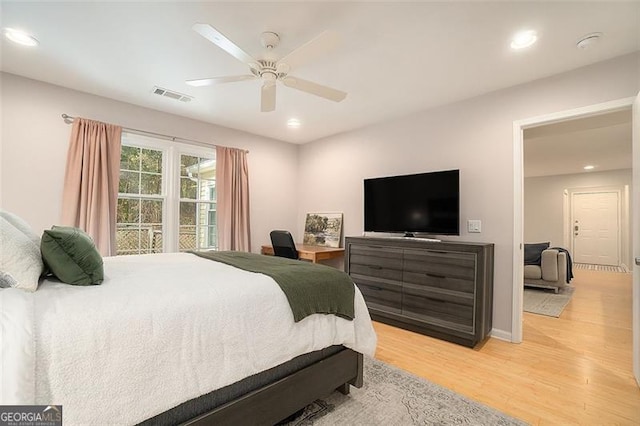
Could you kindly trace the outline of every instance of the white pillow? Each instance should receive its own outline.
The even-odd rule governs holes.
[[[40,236],[34,232],[30,226],[23,219],[16,215],[7,211],[0,210],[0,217],[4,218],[7,221],[16,228],[23,233],[39,247],[41,240]]]
[[[39,247],[35,242],[4,218],[0,216],[0,287],[11,287],[20,288],[31,292],[36,291],[40,275],[44,272],[44,266]]]

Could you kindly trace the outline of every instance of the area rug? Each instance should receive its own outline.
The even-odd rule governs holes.
[[[352,387],[349,396],[336,392],[324,399],[318,400],[305,408],[304,412],[295,419],[285,425],[290,426],[305,426],[364,425],[368,426],[409,425],[527,425],[522,422],[433,383],[371,358],[365,357],[364,364],[364,386],[359,389]]]
[[[620,266],[600,265],[588,264],[578,263],[574,263],[572,268],[578,269],[595,271],[602,272],[609,272],[628,273],[630,272],[625,265]]]
[[[524,291],[524,311],[536,314],[554,317],[559,317],[566,306],[570,301],[575,289],[571,286],[567,286],[562,289],[560,289],[558,295],[552,291],[554,290],[525,288]]]

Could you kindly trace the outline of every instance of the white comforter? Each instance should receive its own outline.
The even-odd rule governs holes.
[[[364,354],[374,355],[376,337],[362,296],[356,287],[354,322],[331,315],[315,314],[295,323],[284,293],[270,277],[241,270],[189,254],[166,254],[105,258],[105,282],[100,286],[80,287],[45,281],[36,292],[30,294],[18,289],[0,290],[2,390],[0,404],[63,404],[65,424],[132,424],[161,413],[181,403],[287,361],[299,355],[339,343]]]

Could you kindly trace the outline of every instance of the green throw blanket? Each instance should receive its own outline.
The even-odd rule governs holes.
[[[269,276],[275,280],[286,296],[292,310],[295,322],[299,321],[310,315],[318,313],[327,314],[333,314],[350,320],[354,319],[354,285],[349,276],[342,271],[331,267],[295,260],[272,256],[268,256],[242,252],[228,251],[219,252],[211,251],[192,252],[195,255],[230,265],[247,271],[259,273]]]

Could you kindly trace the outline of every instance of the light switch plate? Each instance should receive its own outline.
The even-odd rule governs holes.
[[[468,220],[468,232],[471,233],[480,233],[481,231],[481,220]]]

